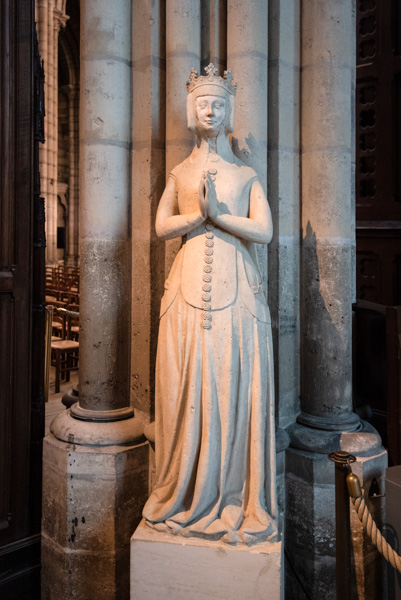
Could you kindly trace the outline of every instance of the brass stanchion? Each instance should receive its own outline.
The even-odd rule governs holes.
[[[347,477],[351,471],[349,464],[356,461],[355,457],[344,451],[337,451],[328,455],[328,458],[335,463],[335,501],[336,523],[336,576],[337,600],[351,600],[352,594],[351,560],[350,529],[350,503],[347,485]]]

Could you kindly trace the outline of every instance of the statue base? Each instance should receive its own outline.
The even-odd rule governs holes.
[[[188,600],[209,600],[214,597],[223,600],[266,600],[280,600],[284,599],[282,542],[258,544],[250,547],[242,545],[232,546],[223,542],[192,538],[186,538],[156,531],[146,525],[143,519],[131,539],[131,600]]]

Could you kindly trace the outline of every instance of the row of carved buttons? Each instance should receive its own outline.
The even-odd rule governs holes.
[[[202,327],[205,329],[210,329],[211,327],[212,316],[210,312],[211,308],[211,293],[212,288],[211,284],[212,278],[211,272],[212,274],[213,250],[214,243],[213,241],[214,235],[212,231],[215,227],[211,224],[206,222],[205,229],[205,252],[204,261],[205,263],[203,269],[204,270],[202,290],[203,290],[202,298],[204,302],[203,305],[203,318]]]

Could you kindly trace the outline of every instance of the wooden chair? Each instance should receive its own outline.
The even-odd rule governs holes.
[[[55,367],[56,371],[55,376],[55,393],[60,393],[60,384],[61,380],[70,381],[70,371],[78,369],[79,363],[79,342],[72,340],[59,340],[57,341],[52,341],[51,346],[51,365]]]
[[[64,311],[55,311],[53,315],[52,325],[53,331],[58,337],[52,336],[51,343],[51,355],[50,364],[56,368],[55,385],[55,393],[59,393],[61,380],[69,381],[70,377],[70,370],[78,370],[79,358],[79,346],[78,337],[79,329],[78,318],[74,319],[74,315],[68,314],[75,311]],[[63,309],[65,305],[57,307]]]
[[[66,321],[64,315],[57,314],[55,311],[53,315],[52,328],[52,335],[57,337],[61,339],[66,339]],[[66,308],[66,304],[63,302],[55,301],[47,303],[55,308]]]

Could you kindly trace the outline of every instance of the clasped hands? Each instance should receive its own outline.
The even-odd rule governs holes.
[[[201,215],[205,219],[209,218],[214,221],[220,213],[218,200],[214,183],[214,179],[209,171],[203,171],[199,187],[199,207]]]

